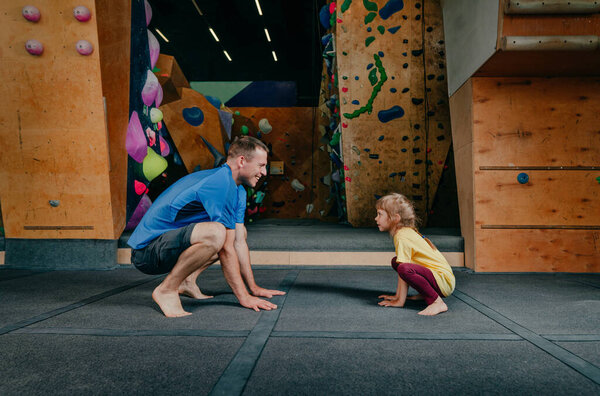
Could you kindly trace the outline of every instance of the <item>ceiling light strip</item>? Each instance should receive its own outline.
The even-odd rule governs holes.
[[[209,27],[209,30],[217,43],[218,41],[219,43],[219,39],[213,29]]]
[[[273,49],[272,54],[275,62],[279,61],[278,60],[275,52]]]
[[[203,14],[199,7],[195,1],[196,0],[191,0],[193,4],[197,10],[198,13],[202,16],[203,16]]]
[[[271,42],[271,39],[268,31],[266,27],[265,30],[264,28],[265,34],[267,38],[268,42]]]
[[[260,16],[264,15],[262,13],[261,7],[259,1],[260,0],[255,0],[256,6],[259,14]]]
[[[229,55],[226,50],[223,50],[224,53],[227,58],[230,62],[232,61],[231,57]]]
[[[161,37],[162,37],[163,40],[168,43],[169,41],[159,29],[155,29],[156,33]]]

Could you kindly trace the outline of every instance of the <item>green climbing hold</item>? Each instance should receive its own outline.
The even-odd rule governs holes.
[[[158,176],[167,168],[168,164],[166,160],[155,152],[149,147],[147,147],[147,156],[144,158],[142,166],[143,173],[147,180],[151,181]]]
[[[236,115],[240,115],[240,112],[239,111],[235,111],[234,114]]]
[[[330,146],[334,146],[338,144],[340,140],[340,135],[342,135],[338,132],[336,132],[332,137],[332,138],[329,143]]]
[[[248,135],[249,133],[249,128],[246,126],[244,124],[241,128],[241,134],[244,135]]]
[[[343,13],[348,10],[352,2],[352,0],[345,0],[341,7],[341,12]]]
[[[385,27],[381,25],[380,24],[377,28],[377,29],[380,33],[381,34],[383,35],[385,32]]]
[[[363,0],[363,4],[366,10],[371,11],[378,11],[378,5],[374,2],[367,0]]]
[[[368,78],[371,84],[371,86],[374,86],[378,81],[377,73],[377,69],[375,68],[373,68],[370,72],[368,76]]]
[[[348,52],[343,51],[342,54],[345,56],[349,55],[346,53]]]
[[[372,105],[374,100],[378,94],[387,79],[387,75],[380,58],[377,54],[374,54],[375,63],[376,67],[380,74],[380,79],[378,83],[373,88],[371,96],[366,105],[356,110],[352,113],[345,113],[343,114],[346,118],[351,119],[357,117],[361,114],[365,112],[371,115],[372,109]]]
[[[365,41],[365,46],[368,47],[375,39],[375,37],[371,36],[369,36]]]
[[[373,21],[373,20],[377,15],[377,13],[375,12],[371,12],[367,14],[364,19],[364,23],[365,25],[368,24]]]
[[[160,72],[161,70],[160,68],[154,67],[152,71],[154,73]]]
[[[336,12],[333,12],[330,17],[330,25],[331,27],[335,26],[336,18]]]
[[[599,182],[597,183],[600,183],[600,176],[595,179]]]
[[[349,78],[346,76],[341,77],[345,80],[346,80]]]

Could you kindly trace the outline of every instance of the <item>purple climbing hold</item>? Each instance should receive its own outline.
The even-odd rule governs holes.
[[[159,83],[156,95],[155,102],[156,107],[159,107],[162,102],[163,98],[163,90],[161,85]]]
[[[201,109],[197,107],[193,107],[189,108],[185,108],[182,112],[184,118],[190,125],[194,126],[198,126],[202,124],[204,120],[204,115]]]
[[[152,9],[150,5],[147,0],[144,0],[145,12],[146,26],[148,26],[152,18]]]
[[[125,230],[131,230],[135,228],[139,223],[144,215],[151,206],[152,202],[148,196],[144,194],[139,202],[137,206],[126,225]]]
[[[385,123],[390,121],[394,119],[402,117],[405,113],[402,107],[401,107],[397,105],[390,108],[391,109],[383,110],[378,112],[378,117],[380,121]]]
[[[136,111],[133,111],[130,118],[126,136],[126,151],[137,163],[142,163],[147,154],[147,141],[138,115]]]
[[[404,5],[403,0],[389,0],[384,7],[379,10],[379,14],[382,19],[387,20],[390,16],[404,8]]]
[[[155,36],[154,36],[150,30],[147,30],[148,38],[149,49],[151,64],[151,69],[154,69],[160,53],[160,45],[158,41]]]
[[[146,106],[151,106],[154,102],[156,98],[158,90],[160,86],[158,80],[154,74],[151,70],[147,70],[147,77],[142,92],[142,100]]]

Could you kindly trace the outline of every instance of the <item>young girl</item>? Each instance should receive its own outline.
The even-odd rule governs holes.
[[[418,314],[432,316],[448,310],[447,306],[441,298],[449,296],[453,292],[455,285],[455,279],[450,266],[445,258],[429,240],[421,235],[416,229],[417,218],[412,204],[404,195],[393,193],[380,198],[376,203],[377,215],[375,219],[380,231],[388,231],[393,238],[397,257],[392,258],[392,266],[398,274],[398,283],[396,295],[379,295],[383,300],[378,303],[383,306],[403,307],[407,298],[408,285],[419,291],[419,295],[409,297],[409,299],[424,299],[428,307]]]

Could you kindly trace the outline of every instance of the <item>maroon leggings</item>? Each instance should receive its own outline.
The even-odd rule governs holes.
[[[425,302],[429,305],[433,303],[439,296],[443,296],[431,271],[427,268],[420,265],[409,263],[397,263],[394,257],[392,261],[392,266],[396,271],[400,277],[402,279],[410,286],[420,293],[420,295],[424,297]]]

